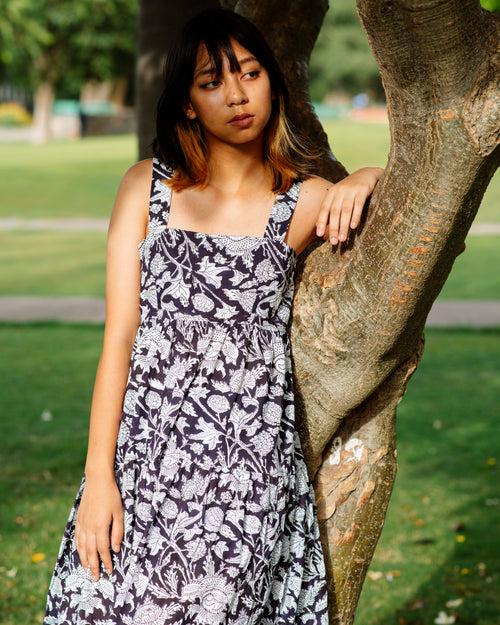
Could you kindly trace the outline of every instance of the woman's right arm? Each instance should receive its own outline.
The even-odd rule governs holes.
[[[78,512],[75,535],[78,551],[83,567],[90,566],[95,580],[99,577],[98,553],[107,569],[111,573],[110,545],[118,548],[123,537],[123,515],[121,498],[115,481],[114,464],[117,438],[122,411],[131,351],[140,320],[139,296],[140,292],[140,268],[138,245],[144,236],[147,222],[152,166],[152,159],[145,159],[130,167],[122,178],[116,196],[108,229],[106,259],[106,287],[105,324],[102,350],[95,378],[91,407],[87,456],[85,467],[85,485]]]

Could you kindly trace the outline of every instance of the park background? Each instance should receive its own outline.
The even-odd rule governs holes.
[[[46,593],[64,527],[84,467],[92,386],[102,343],[106,229],[120,177],[137,159],[134,86],[137,4],[133,0],[43,3],[2,0],[4,18],[0,26],[0,343],[2,466],[0,481],[0,624],[31,625],[42,621]],[[500,387],[500,220],[498,177],[492,179],[467,239],[465,252],[459,255],[427,321],[425,354],[398,409],[398,472],[383,532],[372,561],[358,608],[355,625],[496,625],[500,619],[499,581],[500,563],[498,470]],[[355,11],[354,1],[338,0],[331,4],[310,61],[310,93],[317,113],[327,133],[333,153],[350,172],[365,165],[385,166],[390,140],[384,94],[374,60]],[[67,302],[78,305],[83,320],[69,321],[63,314]],[[483,0],[483,8],[499,12],[499,2]]]

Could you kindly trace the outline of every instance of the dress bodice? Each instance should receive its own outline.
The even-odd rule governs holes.
[[[300,178],[294,181],[288,191],[276,194],[264,236],[212,234],[168,227],[168,220],[171,202],[171,188],[165,181],[173,175],[173,169],[154,157],[147,234],[139,246],[141,265],[141,320],[145,322],[159,313],[193,317],[222,324],[245,323],[286,326],[289,319],[293,293],[293,271],[296,261],[296,252],[284,240],[296,204],[301,183]]]

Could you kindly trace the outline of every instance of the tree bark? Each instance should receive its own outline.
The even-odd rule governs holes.
[[[48,81],[44,81],[38,85],[35,91],[32,131],[31,141],[35,144],[40,144],[48,142],[52,136],[51,129],[52,111],[55,95],[53,85]]]
[[[364,579],[381,532],[396,473],[395,410],[423,353],[423,329],[430,309],[449,274],[475,216],[488,183],[498,164],[498,103],[494,97],[498,72],[498,20],[475,2],[443,2],[358,0],[357,9],[379,67],[387,99],[392,143],[385,172],[374,193],[358,233],[334,254],[329,244],[311,246],[300,260],[293,311],[292,338],[297,391],[299,432],[316,492],[322,539],[330,581],[329,606],[331,623],[352,624]]]
[[[352,624],[365,576],[381,532],[396,473],[396,408],[423,354],[425,320],[463,245],[489,181],[499,163],[498,130],[498,102],[495,79],[498,74],[498,18],[481,9],[477,0],[357,0],[357,10],[379,68],[387,99],[391,137],[391,146],[386,170],[368,203],[358,230],[333,252],[330,244],[317,240],[298,257],[291,333],[297,408],[297,425],[314,489],[329,580],[329,623]],[[348,173],[329,148],[327,137],[314,113],[308,94],[308,61],[328,6],[327,0],[239,0],[221,0],[221,5],[241,13],[260,28],[282,64],[291,96],[291,120],[324,148],[325,158],[316,173],[336,182]],[[160,53],[157,45],[149,57],[143,48],[140,69],[157,88],[160,82],[152,68]],[[169,24],[150,9],[149,17],[142,15],[141,25]],[[152,106],[142,103],[142,142]],[[145,103],[154,91],[152,86],[141,98]],[[151,42],[148,33],[143,34],[143,42]]]
[[[156,104],[163,88],[163,65],[166,54],[174,38],[185,22],[193,15],[207,8],[220,6],[217,0],[191,0],[181,3],[164,0],[141,0],[139,12],[138,45],[138,52],[135,81],[136,85],[136,101],[138,136],[138,159],[144,159],[152,156],[151,145],[155,135]]]

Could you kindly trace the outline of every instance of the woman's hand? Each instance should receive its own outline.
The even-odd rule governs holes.
[[[75,526],[75,541],[81,563],[84,568],[90,567],[95,582],[99,580],[99,554],[110,575],[112,571],[110,545],[117,552],[123,537],[123,509],[121,496],[114,477],[87,478],[84,488]]]
[[[322,236],[326,241],[328,237],[333,245],[339,241],[346,241],[349,227],[354,228],[359,224],[362,211],[367,198],[373,191],[384,169],[379,167],[364,167],[331,186],[324,198],[318,217],[316,227],[316,233],[318,237]]]

